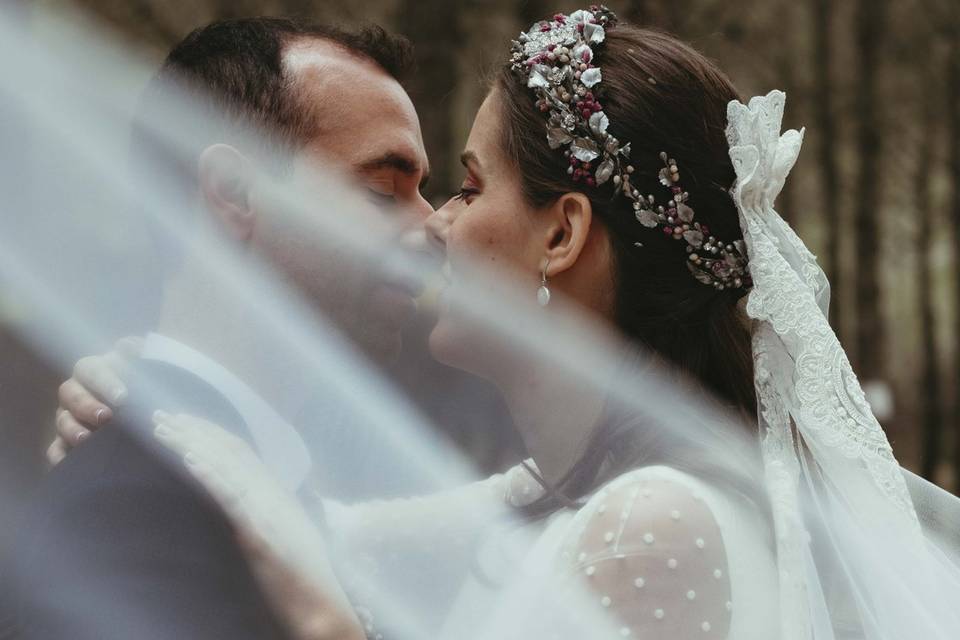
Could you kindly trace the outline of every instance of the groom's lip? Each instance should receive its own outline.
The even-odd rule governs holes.
[[[411,277],[407,278],[400,276],[387,279],[384,283],[384,285],[398,290],[408,295],[413,298],[417,298],[423,294],[425,288],[425,284],[424,280]]]
[[[388,324],[402,328],[408,325],[417,314],[418,308],[416,297],[409,289],[392,283],[384,283],[376,288],[373,293],[373,300],[381,318]]]

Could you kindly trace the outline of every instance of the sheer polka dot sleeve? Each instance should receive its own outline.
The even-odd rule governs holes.
[[[725,638],[729,628],[732,608],[730,583],[727,576],[727,560],[720,529],[709,506],[697,492],[696,486],[658,473],[652,467],[625,474],[597,493],[577,515],[563,547],[565,584],[582,599],[592,599],[591,608],[602,611],[613,633],[621,637],[686,639],[691,638]]]

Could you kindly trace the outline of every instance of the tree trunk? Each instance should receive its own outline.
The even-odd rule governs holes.
[[[921,126],[922,134],[917,161],[914,199],[918,213],[917,255],[919,264],[917,284],[921,320],[920,324],[922,351],[920,386],[917,393],[921,403],[922,426],[921,473],[926,479],[933,479],[940,459],[943,417],[940,410],[941,392],[937,358],[935,325],[930,258],[932,250],[932,230],[934,223],[933,201],[930,190],[930,179],[937,122],[933,99],[924,91],[920,91],[923,102]]]
[[[949,142],[948,158],[952,191],[952,198],[950,207],[952,226],[954,237],[954,257],[955,263],[954,274],[956,290],[955,299],[956,314],[960,318],[960,17],[955,16],[948,32],[950,39],[947,60],[946,106],[948,110],[946,137]],[[960,396],[956,390],[960,385],[960,346],[954,344],[954,448],[952,461],[954,466],[954,489],[960,488]]]
[[[830,304],[830,320],[839,337],[843,327],[841,313],[842,270],[840,260],[840,242],[843,228],[838,205],[840,185],[836,150],[837,140],[837,130],[833,105],[831,74],[833,55],[831,32],[833,4],[829,0],[812,0],[814,43],[814,80],[815,84],[814,117],[817,130],[818,156],[825,227],[834,231],[827,234],[826,246],[827,260],[827,273],[833,293]]]
[[[881,380],[885,377],[886,355],[886,339],[882,314],[880,283],[880,234],[879,205],[881,201],[882,113],[883,98],[878,89],[880,58],[880,46],[884,39],[886,0],[857,0],[857,70],[860,82],[856,97],[856,114],[859,121],[857,145],[860,166],[856,194],[854,234],[857,248],[856,291],[858,336],[856,341],[858,369],[861,376],[867,379]]]
[[[454,190],[451,159],[454,155],[452,147],[454,139],[451,123],[451,96],[458,84],[457,67],[451,53],[458,51],[461,41],[459,19],[460,4],[443,0],[403,0],[398,13],[397,30],[416,43],[415,55],[417,67],[405,84],[415,104],[422,125],[425,148],[432,161],[431,177],[426,196],[435,204]]]

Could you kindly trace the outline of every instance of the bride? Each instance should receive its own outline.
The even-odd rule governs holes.
[[[429,346],[437,360],[489,379],[501,390],[532,460],[492,478],[438,495],[354,505],[326,501],[326,524],[314,522],[277,486],[247,446],[210,423],[188,416],[157,415],[156,438],[185,456],[190,470],[255,542],[247,546],[267,590],[301,637],[322,637],[310,623],[323,602],[322,581],[306,557],[331,557],[369,638],[404,627],[402,612],[378,609],[377,591],[415,581],[419,571],[442,584],[430,592],[455,593],[437,637],[835,638],[957,637],[958,621],[950,606],[960,573],[921,525],[905,479],[825,318],[828,286],[813,257],[771,207],[800,149],[802,132],[779,133],[785,97],[777,91],[743,105],[730,81],[704,56],[670,36],[621,23],[604,7],[595,7],[538,23],[516,41],[480,109],[462,154],[465,176],[460,192],[427,220],[427,234],[446,257],[447,291]],[[572,306],[632,345],[623,360],[662,366],[678,392],[657,415],[676,413],[677,427],[650,428],[647,417],[549,362],[505,349],[459,307],[458,292],[491,286],[468,266],[480,264],[497,277],[520,283],[545,318]],[[676,396],[696,405],[709,395],[750,426],[718,436],[733,451],[744,434],[753,442],[744,458],[710,459],[710,428],[689,437]],[[89,360],[76,381],[95,392],[119,374],[116,355]],[[76,417],[102,404],[86,395],[62,407]],[[364,575],[356,559],[373,559],[379,569]]]

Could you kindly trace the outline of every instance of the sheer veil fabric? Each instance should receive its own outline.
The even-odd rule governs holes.
[[[731,192],[738,205],[754,282],[744,310],[752,325],[756,386],[759,401],[763,459],[776,534],[779,571],[781,634],[783,638],[837,637],[894,638],[919,633],[924,637],[948,637],[956,632],[957,618],[944,605],[956,596],[955,590],[947,598],[938,588],[956,583],[956,566],[942,565],[928,547],[904,475],[881,428],[872,413],[844,351],[828,323],[829,285],[814,256],[772,207],[800,150],[804,131],[780,132],[785,95],[777,90],[744,105],[736,101],[729,104],[727,137],[738,180]],[[915,477],[910,479],[918,495],[929,495],[935,488]],[[943,494],[937,510],[953,511],[957,501]],[[945,583],[934,576],[942,571],[954,577]],[[911,603],[926,611],[911,610]]]
[[[277,380],[285,381],[274,410],[302,434],[316,460],[341,455],[339,469],[374,469],[397,485],[421,488],[416,496],[352,502],[310,486],[323,508],[324,522],[267,468],[255,444],[210,425],[185,421],[161,446],[174,451],[179,473],[211,494],[231,517],[252,527],[288,562],[320,586],[335,578],[353,602],[372,613],[371,638],[706,638],[806,640],[960,638],[959,501],[900,467],[826,318],[829,286],[814,257],[772,207],[803,142],[801,131],[780,132],[785,96],[780,91],[729,106],[728,140],[737,178],[731,192],[739,208],[754,285],[742,309],[753,336],[759,431],[657,366],[656,362],[555,295],[540,308],[533,287],[482,262],[462,266],[460,289],[445,291],[441,312],[457,317],[484,356],[559,371],[578,393],[600,395],[637,429],[651,456],[578,500],[542,516],[528,511],[545,490],[523,465],[487,478],[450,442],[384,368],[370,361],[332,318],[350,304],[351,287],[320,289],[310,298],[259,258],[181,221],[185,202],[168,172],[130,169],[127,152],[130,93],[149,73],[133,57],[90,28],[52,20],[38,43],[0,16],[0,92],[13,144],[0,151],[0,190],[8,199],[0,234],[0,280],[13,328],[40,354],[68,370],[79,356],[102,351],[156,303],[145,257],[193,254],[212,295],[195,303],[197,315],[228,308],[224,334],[241,326],[260,363],[265,398]],[[393,251],[398,222],[372,208],[346,178],[329,172],[294,177],[262,171],[260,200],[283,217],[284,229],[338,266],[351,264],[356,272],[436,281],[435,269]],[[158,149],[178,166],[194,166],[193,139],[204,130],[230,131],[187,95],[175,95],[145,123]],[[94,573],[76,600],[82,626],[122,615],[110,577]],[[228,132],[265,167],[273,166],[272,147],[257,131]],[[323,406],[306,416],[283,404],[284,394],[298,384]],[[378,445],[340,447],[327,428],[335,420],[338,437],[364,429]],[[485,412],[488,396],[462,397],[456,413]],[[0,510],[26,508],[25,498],[0,489]],[[151,234],[160,229],[165,249],[155,253]],[[130,434],[157,446],[152,431]],[[164,388],[156,388],[156,408],[163,409]]]

